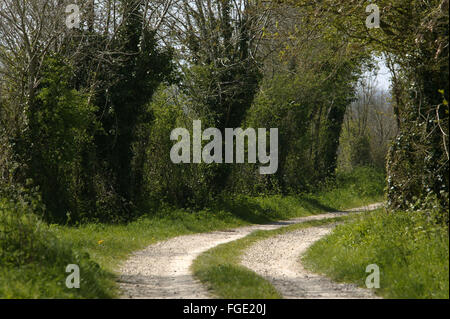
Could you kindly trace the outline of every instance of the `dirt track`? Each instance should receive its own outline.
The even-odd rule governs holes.
[[[121,266],[119,284],[122,291],[122,298],[175,298],[186,299],[213,298],[203,286],[192,276],[189,267],[198,255],[220,244],[236,240],[246,236],[256,230],[269,230],[307,221],[332,218],[359,211],[375,209],[381,205],[380,203],[354,209],[344,212],[327,213],[305,217],[264,225],[257,225],[233,229],[226,231],[218,231],[177,237],[151,245],[144,249],[135,253]],[[309,238],[316,240],[325,234],[322,227],[314,227],[314,232],[319,231],[310,237],[300,237],[300,241],[307,240],[309,244],[313,242]],[[285,250],[297,249],[298,241],[289,238]],[[280,292],[286,297],[300,297],[309,296],[305,291],[298,295],[288,293],[286,296],[281,289]],[[258,252],[259,243],[252,248],[255,258],[264,258]],[[274,283],[277,288],[289,283],[285,281],[279,286],[276,279]],[[257,267],[257,272],[261,271],[269,276],[273,275]],[[346,294],[337,293],[346,299]],[[279,274],[274,274],[273,278],[277,279]],[[248,261],[248,253],[243,260]],[[345,292],[347,288],[342,288],[341,293]],[[311,286],[317,292],[319,288]],[[249,265],[253,267],[254,263],[250,262]],[[281,258],[287,257],[282,254]],[[283,241],[283,237],[278,240]]]
[[[241,264],[269,280],[285,299],[299,299],[303,298],[312,299],[338,299],[342,298],[355,299],[366,299],[375,298],[370,290],[358,288],[357,286],[349,284],[338,284],[325,277],[310,272],[304,269],[300,261],[300,255],[304,253],[310,245],[329,233],[337,224],[330,224],[325,226],[315,227],[311,227],[290,232],[260,241],[250,247],[242,258]]]

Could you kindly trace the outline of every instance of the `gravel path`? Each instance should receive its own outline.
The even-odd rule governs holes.
[[[272,283],[275,288],[279,291],[284,298],[289,299],[339,299],[343,298],[350,299],[369,299],[376,298],[370,290],[360,288],[355,285],[338,283],[334,282],[327,278],[305,270],[300,261],[300,257],[307,249],[313,243],[331,232],[336,225],[336,223],[323,226],[306,228],[269,238],[265,240],[259,241],[250,247],[242,257],[241,264],[262,276]]]
[[[378,203],[364,207],[350,210],[346,212],[339,212],[316,215],[263,225],[248,226],[229,230],[182,236],[177,237],[151,245],[144,249],[135,253],[121,266],[119,282],[122,293],[122,298],[153,298],[162,299],[166,298],[187,299],[194,299],[213,298],[203,286],[192,275],[189,268],[196,257],[215,246],[242,238],[256,230],[270,230],[307,221],[332,218],[359,211],[374,209],[382,205]],[[284,249],[295,249],[288,244]],[[292,242],[292,246],[296,246],[296,242]],[[264,258],[260,256],[256,258]]]

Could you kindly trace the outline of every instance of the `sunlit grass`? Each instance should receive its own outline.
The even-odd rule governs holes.
[[[365,271],[368,264],[377,264],[380,270],[380,288],[375,292],[386,298],[449,298],[449,243],[448,226],[437,224],[423,213],[417,212],[396,212],[388,214],[381,209],[377,212],[361,216],[351,223],[340,226],[330,235],[313,245],[307,252],[303,260],[311,270],[322,273],[337,281],[353,282],[365,288],[365,280],[368,275]]]
[[[176,236],[231,228],[258,223],[266,223],[277,220],[304,216],[364,205],[383,200],[382,187],[375,187],[371,184],[365,184],[367,172],[362,171],[353,176],[349,174],[344,181],[338,178],[340,185],[317,194],[307,194],[295,196],[272,196],[250,197],[241,195],[237,196],[226,195],[204,210],[190,211],[167,206],[143,216],[132,222],[125,224],[113,224],[91,223],[78,226],[46,225],[40,221],[41,228],[35,220],[28,223],[29,234],[34,233],[40,238],[42,251],[56,252],[54,254],[44,254],[45,264],[33,259],[23,260],[23,266],[17,267],[12,264],[0,263],[0,297],[13,298],[72,298],[117,297],[119,293],[117,289],[116,276],[119,265],[134,251],[144,248],[148,245]],[[92,267],[85,266],[82,288],[69,290],[65,289],[64,281],[67,275],[65,268],[66,264],[84,262]],[[21,255],[25,248],[21,241],[26,240],[27,235],[16,240],[18,245],[9,253]],[[12,226],[13,232],[20,232],[23,225],[16,220]],[[378,179],[368,178],[383,182],[382,174],[377,173]],[[7,245],[4,238],[0,236],[0,244]],[[30,213],[23,212],[24,217]]]
[[[256,242],[270,237],[304,228],[323,225],[334,222],[343,221],[345,217],[338,217],[325,220],[313,221],[307,222],[269,231],[256,231],[249,235],[241,239],[228,243],[220,245],[200,255],[193,263],[192,268],[194,275],[209,288],[213,295],[219,298],[232,299],[280,299],[282,297],[269,281],[243,266],[240,263],[241,258],[246,249]]]

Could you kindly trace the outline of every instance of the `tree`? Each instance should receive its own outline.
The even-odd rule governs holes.
[[[267,13],[261,13],[251,1],[212,0],[204,1],[192,1],[184,0],[175,2],[173,11],[177,13],[172,15],[166,20],[167,29],[173,30],[169,34],[169,39],[175,45],[180,47],[179,68],[182,72],[181,86],[186,94],[190,96],[193,101],[191,111],[199,118],[203,118],[205,124],[217,127],[224,135],[225,128],[229,127],[233,128],[240,127],[245,115],[253,100],[259,84],[260,74],[255,53],[257,49],[259,37],[263,23],[261,16]],[[214,167],[215,172],[211,177],[211,189],[215,192],[220,192],[226,184],[231,168],[228,164]]]
[[[8,124],[5,134],[9,137],[14,150],[8,153],[20,163],[21,172],[16,174],[17,182],[24,184],[31,176],[35,186],[40,186],[52,215],[60,217],[65,215],[64,211],[85,211],[94,216],[111,214],[107,205],[116,206],[118,211],[127,207],[137,197],[142,173],[132,167],[133,156],[132,145],[135,141],[134,131],[141,120],[147,120],[146,106],[158,86],[171,71],[171,50],[159,50],[156,32],[144,17],[148,14],[149,1],[125,0],[120,2],[108,0],[90,1],[80,4],[81,20],[78,28],[70,29],[65,25],[66,5],[63,1],[39,1],[7,0],[0,3],[0,63],[2,106],[1,114],[2,122]],[[63,116],[67,130],[79,132],[100,122],[100,128],[89,130],[93,142],[86,149],[75,143],[80,149],[74,158],[76,170],[62,172],[61,167],[67,167],[63,159],[58,164],[50,154],[57,153],[57,147],[68,149],[67,140],[59,136],[61,122],[48,114],[52,108],[60,110],[59,115],[69,114],[66,103],[76,103],[74,110],[83,105],[99,105],[96,114],[97,118],[85,118],[86,123],[74,121],[66,123],[67,118]],[[46,70],[51,66],[47,62],[57,69],[55,76],[62,78],[59,87]],[[82,180],[80,176],[85,176],[78,188],[70,188],[62,179]],[[52,193],[67,194],[54,200],[48,195]],[[44,141],[51,144],[52,148],[45,152]],[[58,67],[47,58],[56,56]],[[42,92],[54,92],[43,99]],[[74,203],[71,196],[76,194],[78,203]],[[53,127],[56,132],[47,131],[47,127]],[[160,6],[169,2],[158,1]],[[160,8],[155,3],[152,8]],[[38,145],[44,149],[39,151]]]
[[[448,211],[449,193],[448,110],[448,89],[449,85],[448,68],[448,0],[418,1],[376,1],[381,13],[380,28],[368,29],[366,25],[365,3],[359,1],[329,0],[318,2],[295,0],[296,5],[309,11],[310,16],[330,24],[347,35],[353,42],[365,45],[368,49],[386,54],[393,77],[393,87],[394,109],[399,129],[398,136],[389,153],[387,165],[388,179],[388,202],[391,208],[404,209],[414,207],[431,207],[436,204],[429,198],[435,198],[444,212]]]
[[[391,99],[388,93],[378,88],[375,81],[376,77],[376,73],[367,73],[367,75],[362,76],[358,82],[357,93],[355,100],[347,110],[345,115],[343,131],[341,137],[339,156],[339,166],[343,169],[352,169],[359,165],[373,165],[381,169],[385,169],[387,152],[390,144],[397,134],[397,129],[395,117],[393,110]]]
[[[267,190],[286,193],[304,191],[310,191],[326,180],[334,177],[337,161],[337,152],[339,144],[339,138],[345,112],[353,99],[357,80],[360,75],[363,64],[371,61],[363,47],[353,45],[342,33],[337,31],[331,26],[319,23],[311,18],[303,8],[285,4],[271,7],[270,22],[264,27],[262,40],[259,46],[259,56],[264,56],[264,78],[255,100],[247,115],[246,125],[252,127],[279,127],[279,167],[276,175],[261,177],[254,173],[254,168],[250,165],[237,171],[234,176],[236,189]]]

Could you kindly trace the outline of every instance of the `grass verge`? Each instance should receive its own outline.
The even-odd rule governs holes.
[[[92,261],[87,253],[81,250],[73,250],[70,242],[61,241],[51,232],[49,227],[35,216],[30,210],[29,206],[23,203],[12,203],[0,199],[0,298],[109,298],[113,296],[111,292],[114,287],[114,278],[111,273],[104,270],[96,263]],[[65,284],[66,278],[70,273],[66,273],[67,264],[78,264],[81,273],[80,280],[81,289],[68,289]]]
[[[449,242],[448,227],[436,224],[432,216],[417,212],[396,212],[388,214],[381,209],[375,213],[360,215],[355,221],[337,227],[333,233],[314,244],[306,253],[302,260],[306,267],[315,272],[322,273],[336,281],[352,282],[364,287],[367,274],[365,270],[368,264],[378,264],[380,271],[380,288],[375,290],[377,294],[386,298],[449,298]]]
[[[117,286],[115,282],[118,265],[133,252],[158,241],[181,235],[218,230],[247,225],[316,214],[334,210],[360,206],[382,200],[383,194],[383,175],[369,169],[361,169],[349,175],[339,175],[338,179],[339,187],[331,188],[315,195],[250,197],[246,196],[224,197],[208,209],[193,212],[167,207],[161,208],[158,212],[143,216],[137,220],[126,224],[109,224],[93,223],[77,226],[47,225],[33,217],[32,208],[18,208],[9,204],[0,206],[0,214],[10,217],[0,218],[0,298],[112,298],[118,296]],[[79,264],[81,271],[81,289],[68,289],[65,285],[66,274],[65,269],[68,264]],[[21,216],[7,221],[12,216]],[[38,238],[34,242],[29,238]]]
[[[265,231],[256,231],[241,239],[217,246],[200,255],[193,263],[192,268],[195,277],[205,284],[214,295],[220,298],[233,299],[278,299],[282,298],[270,282],[240,264],[241,257],[245,250],[257,241],[288,232],[304,228],[323,225],[343,221],[346,217],[340,217],[323,220],[313,221],[301,223],[273,230]]]

